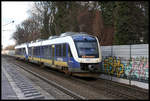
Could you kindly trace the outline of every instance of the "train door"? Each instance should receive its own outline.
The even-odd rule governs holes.
[[[54,65],[54,61],[55,51],[55,47],[56,46],[52,45],[52,65]]]

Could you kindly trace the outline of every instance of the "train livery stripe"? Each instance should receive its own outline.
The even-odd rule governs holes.
[[[28,58],[31,60],[47,63],[50,64],[52,64],[52,60],[48,59],[44,59],[42,57],[40,61],[40,58],[34,57],[31,58],[31,57]],[[67,62],[59,61],[54,61],[54,65],[61,66],[68,67],[68,66]]]
[[[32,58],[30,57],[27,58],[30,60],[32,60]]]
[[[41,58],[41,62],[48,63],[48,64],[52,64],[52,60],[46,59]]]
[[[40,58],[37,58],[33,57],[33,60],[38,61],[40,62]]]
[[[60,66],[68,67],[68,66],[67,62],[58,61],[54,61],[54,64]]]
[[[23,55],[15,55],[16,57],[25,58],[25,56]]]

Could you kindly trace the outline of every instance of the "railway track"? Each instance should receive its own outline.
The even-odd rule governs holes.
[[[142,90],[142,91],[136,88],[131,87],[126,85],[117,83],[107,80],[97,79],[99,80],[89,79],[85,79],[84,77],[84,79],[76,77],[71,77],[73,76],[69,77],[64,75],[64,73],[57,72],[48,68],[42,68],[46,71],[50,72],[56,75],[63,76],[66,78],[74,80],[75,82],[79,82],[88,86],[96,89],[100,91],[100,90],[104,92],[106,96],[110,96],[115,98],[126,99],[144,99],[142,98],[148,99],[148,91],[146,91]],[[60,85],[59,85],[54,82],[52,82],[43,77],[42,78],[39,74],[33,73],[32,73],[33,72],[29,70],[18,64],[15,65],[18,65],[20,67],[37,76],[38,76],[45,81],[54,86],[56,85],[56,88],[60,89],[66,93],[67,94],[72,94],[69,96],[71,96],[76,99],[85,99],[85,97],[79,95],[65,88]],[[28,65],[32,66],[34,65],[35,67],[35,64],[30,64],[30,62]]]
[[[148,90],[145,91],[144,89],[142,90],[139,88],[123,84],[118,83],[108,80],[100,79],[100,78],[96,80],[86,79],[79,79],[72,77],[70,77],[74,79],[72,80],[75,80],[79,82],[81,82],[92,87],[96,89],[103,90],[105,91],[105,95],[108,95],[114,97],[126,99],[148,99]],[[101,86],[100,83],[101,83],[104,82]]]
[[[138,100],[148,99],[148,94],[149,96],[148,91],[149,90],[144,90],[136,87],[130,86],[128,84],[128,86],[124,84],[120,84],[112,81],[111,82],[110,84],[109,81],[106,81],[106,85],[110,88],[106,88],[107,93],[108,92],[110,91],[112,92],[106,94],[109,94],[121,97],[128,99],[140,99]],[[117,89],[118,88],[120,89]]]
[[[15,65],[20,67],[26,71],[32,74],[41,79],[49,84],[62,91],[66,94],[74,98],[75,99],[85,99],[85,97],[79,95],[71,91],[56,83],[52,81],[51,81],[44,77],[38,74],[37,73],[25,68],[25,67],[22,66],[16,63],[14,63]]]

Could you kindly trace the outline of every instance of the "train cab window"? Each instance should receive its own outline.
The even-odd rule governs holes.
[[[66,44],[63,44],[63,57],[66,57]]]
[[[71,49],[70,51],[70,47],[68,47],[68,55],[69,57],[73,57],[72,54]]]

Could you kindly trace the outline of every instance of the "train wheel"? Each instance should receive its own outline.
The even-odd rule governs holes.
[[[71,76],[72,74],[68,69],[68,67],[64,67],[64,70],[62,71],[64,71],[66,76]]]

